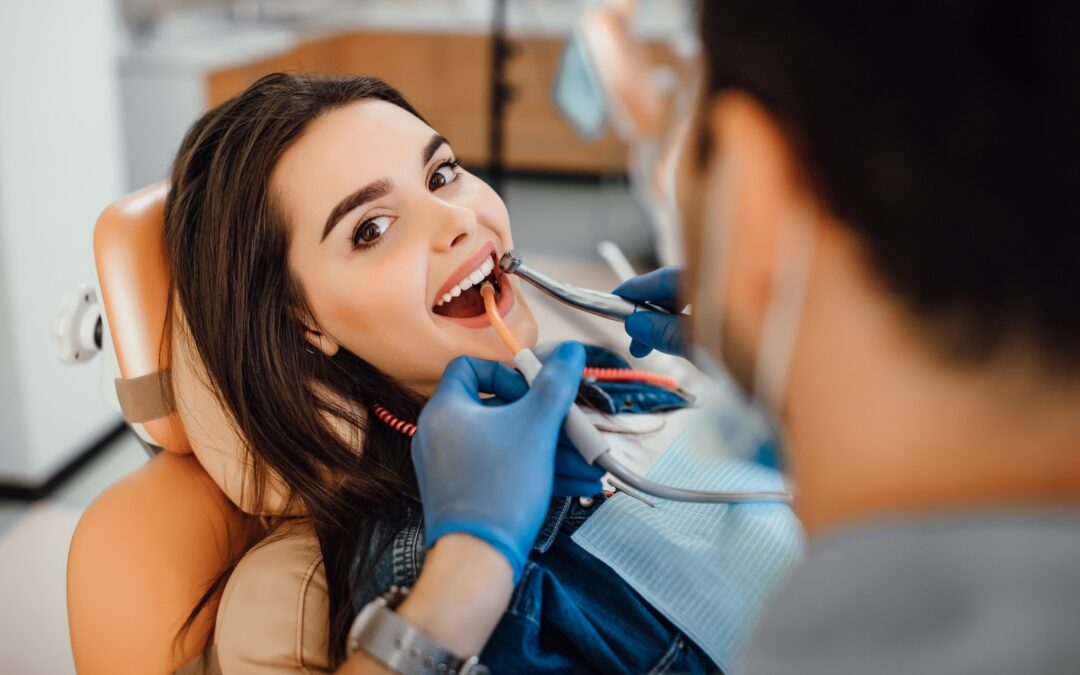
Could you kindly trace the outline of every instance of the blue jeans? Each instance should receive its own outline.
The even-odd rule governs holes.
[[[600,494],[591,506],[584,506],[575,498],[556,498],[507,610],[482,653],[481,660],[496,672],[565,673],[698,673],[719,671],[709,658],[610,569],[575,544],[570,537],[604,501]]]
[[[572,497],[553,498],[544,523],[508,607],[481,655],[481,661],[496,673],[702,673],[720,670],[705,654],[608,567],[576,545],[570,537],[606,499],[601,493],[590,503]],[[376,564],[361,580],[354,569],[352,599],[355,612],[393,585],[409,587],[415,586],[424,557],[422,519],[417,508],[406,526],[394,533],[388,546],[377,552]]]

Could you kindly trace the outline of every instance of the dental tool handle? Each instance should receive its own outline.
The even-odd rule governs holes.
[[[589,313],[609,319],[621,322],[637,311],[647,310],[670,314],[668,310],[648,302],[633,302],[616,295],[578,287],[558,280],[525,264],[516,251],[512,250],[504,254],[500,262],[502,272],[516,275],[549,296],[563,303]]]
[[[590,465],[598,464],[619,480],[640,492],[671,501],[726,504],[764,502],[791,502],[791,494],[782,490],[772,491],[708,491],[681,488],[658,483],[638,475],[620,462],[609,452],[610,447],[603,435],[588,419],[580,408],[575,404],[570,407],[564,425],[564,430],[581,455]],[[524,347],[514,355],[514,364],[531,386],[543,364],[530,349]]]
[[[591,465],[601,456],[608,452],[610,447],[603,435],[588,419],[582,410],[575,403],[570,408],[564,423],[564,431],[585,460]],[[530,386],[542,367],[542,363],[530,349],[525,348],[515,354],[514,359],[515,366],[523,375]]]
[[[666,500],[684,502],[730,504],[763,502],[790,503],[793,495],[783,490],[751,491],[711,491],[681,488],[655,482],[638,475],[621,463],[612,455],[598,457],[597,463],[615,477],[637,491]]]

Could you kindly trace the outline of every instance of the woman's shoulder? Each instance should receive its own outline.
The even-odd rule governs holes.
[[[288,521],[245,555],[229,578],[218,611],[215,639],[218,660],[224,673],[328,673],[328,644],[329,600],[321,550],[313,528],[304,520]]]

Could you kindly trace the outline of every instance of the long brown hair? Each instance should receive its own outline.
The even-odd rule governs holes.
[[[176,158],[165,208],[165,240],[175,297],[184,318],[183,333],[204,366],[213,389],[241,435],[252,474],[247,482],[254,504],[261,503],[268,476],[282,476],[291,505],[298,506],[314,526],[323,556],[329,596],[329,660],[335,665],[341,662],[351,615],[349,579],[366,577],[375,561],[363,555],[372,540],[381,551],[419,502],[407,438],[378,422],[368,425],[372,406],[378,402],[402,417],[416,419],[424,399],[343,348],[333,358],[309,347],[304,335],[305,320],[312,319],[303,291],[286,264],[291,232],[270,189],[270,175],[281,154],[320,116],[357,100],[376,99],[391,103],[423,119],[397,91],[379,80],[365,77],[316,78],[276,74],[262,78],[238,96],[205,113],[186,134]],[[190,615],[183,632],[217,596],[237,560],[217,577]],[[255,528],[245,551],[276,525],[273,518],[266,528]],[[357,429],[360,435],[353,443],[340,429]],[[357,551],[361,552],[356,570],[349,570]]]

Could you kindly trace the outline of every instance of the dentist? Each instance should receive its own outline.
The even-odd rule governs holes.
[[[1069,3],[808,3],[791,0],[712,0],[701,4],[701,33],[708,76],[677,181],[689,263],[685,270],[663,269],[632,280],[615,291],[632,299],[693,305],[693,328],[668,315],[638,313],[625,323],[636,355],[655,349],[688,356],[708,370],[722,367],[777,418],[810,549],[765,610],[747,659],[748,673],[1055,673],[1080,671],[1080,347],[1080,41],[1075,40],[1076,11]],[[512,370],[472,359],[455,360],[420,419],[413,449],[431,548],[419,583],[395,612],[406,622],[460,658],[478,653],[506,606],[551,494],[551,478],[593,479],[556,448],[560,423],[576,392],[583,360],[580,347],[568,343],[551,355],[535,386],[524,395]],[[385,667],[361,649],[342,671],[376,672]],[[484,391],[515,402],[494,408],[480,403]]]

